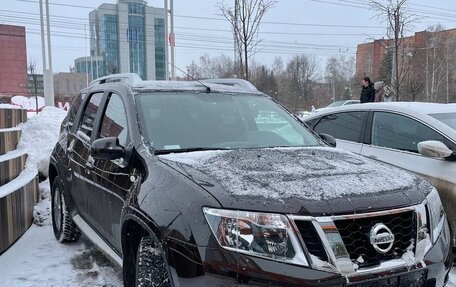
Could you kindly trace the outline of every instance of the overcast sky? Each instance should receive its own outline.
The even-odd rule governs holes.
[[[281,56],[285,61],[295,54],[312,54],[318,57],[323,66],[328,56],[345,54],[354,56],[356,52],[356,45],[376,39],[385,37],[386,25],[374,17],[376,13],[368,8],[367,0],[279,0],[264,18],[259,37],[261,41],[259,50],[255,57],[257,62],[269,65],[276,56]],[[174,0],[176,43],[176,65],[184,70],[193,60],[197,61],[201,55],[207,54],[212,57],[224,53],[232,58],[233,52],[232,36],[229,25],[220,14],[216,5],[223,0]],[[85,28],[88,24],[88,13],[103,3],[114,3],[118,0],[50,0],[51,25],[54,72],[68,72],[75,59],[89,54],[88,33]],[[42,70],[38,0],[1,0],[0,23],[25,26],[27,33],[27,48],[28,58],[36,61],[38,70]],[[428,26],[440,23],[449,29],[456,28],[456,0],[409,0],[408,10],[422,19],[411,28],[408,33],[425,30]],[[163,7],[164,0],[148,0],[148,6]],[[228,5],[235,0],[225,0]]]

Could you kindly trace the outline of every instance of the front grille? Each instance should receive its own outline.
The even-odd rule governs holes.
[[[336,220],[334,222],[341,236],[351,260],[360,267],[366,267],[378,264],[383,261],[400,258],[407,250],[411,246],[413,246],[416,238],[416,215],[414,211],[407,211],[402,213],[382,215],[376,217]],[[386,254],[382,254],[376,251],[370,242],[370,232],[373,226],[379,223],[383,223],[391,230],[395,237],[393,247]]]
[[[328,261],[328,258],[324,248],[321,240],[311,221],[306,221],[297,220],[295,223],[306,246],[308,252],[323,261]]]
[[[371,281],[360,283],[350,284],[346,287],[422,287],[427,286],[426,281],[427,273],[425,269],[423,269],[418,271],[410,272],[397,276],[389,277]]]

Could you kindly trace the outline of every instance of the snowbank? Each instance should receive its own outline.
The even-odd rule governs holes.
[[[22,107],[16,105],[6,104],[0,104],[0,109],[22,109]]]
[[[28,156],[27,163],[27,168],[38,169],[40,173],[47,177],[48,175],[48,168],[50,155],[58,139],[61,124],[67,113],[66,111],[53,107],[45,107],[41,112],[30,119],[24,124],[22,126],[22,133],[18,148],[27,152]]]

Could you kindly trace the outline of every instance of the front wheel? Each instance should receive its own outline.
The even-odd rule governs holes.
[[[137,251],[136,266],[136,287],[171,287],[170,276],[169,278],[168,268],[163,256],[163,252],[161,248],[153,242],[149,235],[142,238]]]
[[[69,212],[67,208],[63,194],[63,190],[60,182],[59,177],[56,177],[53,182],[51,189],[51,207],[52,219],[54,234],[56,238],[59,242],[70,242],[77,241],[81,235],[79,228],[75,224],[70,216]]]

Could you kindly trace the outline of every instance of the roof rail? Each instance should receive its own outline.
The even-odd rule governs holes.
[[[240,88],[246,91],[253,92],[258,92],[257,88],[256,88],[253,84],[246,80],[235,78],[218,78],[216,79],[209,79],[201,80],[201,82],[205,83],[218,84]]]
[[[142,82],[142,80],[139,75],[138,75],[134,73],[121,73],[117,74],[113,74],[98,78],[92,81],[89,85],[89,87],[96,85],[107,83],[121,82],[126,83],[132,85],[136,84],[134,83]]]

